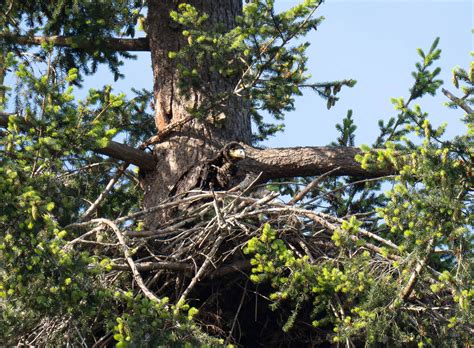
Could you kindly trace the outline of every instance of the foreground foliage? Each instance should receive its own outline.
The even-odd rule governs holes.
[[[399,115],[380,124],[380,137],[357,158],[365,169],[391,167],[395,175],[372,179],[319,177],[269,183],[263,188],[249,186],[240,191],[192,191],[147,210],[141,210],[137,171],[94,154],[91,150],[105,145],[118,133],[134,146],[152,134],[146,111],[150,94],[139,90],[134,98],[113,94],[110,87],[90,91],[81,101],[74,96],[82,74],[94,71],[94,65],[106,61],[118,75],[118,55],[62,55],[46,44],[37,55],[38,66],[3,51],[3,73],[15,74],[17,81],[14,91],[2,87],[2,108],[8,95],[16,113],[10,115],[0,141],[0,297],[2,344],[72,345],[113,344],[216,344],[239,343],[239,327],[244,329],[240,342],[251,344],[266,327],[267,342],[305,344],[326,342],[361,345],[468,345],[473,334],[473,189],[472,170],[474,125],[473,120],[474,67],[454,70],[453,85],[463,93],[459,98],[445,90],[450,107],[463,109],[467,133],[446,141],[443,127],[434,127],[420,107],[411,103],[427,94],[435,94],[443,83],[436,78],[440,70],[432,66],[440,56],[437,39],[428,52],[420,50],[409,98],[392,100]],[[325,98],[331,107],[341,86],[355,84],[351,80],[309,85],[305,73],[305,44],[288,48],[289,39],[302,36],[322,21],[311,17],[321,3],[311,0],[277,16],[272,1],[250,1],[239,27],[227,33],[201,26],[207,18],[186,4],[171,16],[187,29],[190,46],[169,54],[181,62],[182,87],[200,81],[189,62],[200,63],[199,51],[211,56],[217,73],[242,78],[240,96],[249,103],[259,129],[254,138],[263,139],[281,127],[263,123],[259,109],[272,113],[278,121],[293,105],[293,97],[309,86]],[[53,33],[56,25],[75,30],[85,37],[92,34],[77,14],[81,5],[90,10],[90,4],[75,5],[70,16],[64,16],[64,5],[52,14],[43,8],[13,4],[9,11],[17,17],[27,13],[31,24],[39,14],[50,13],[43,33]],[[131,30],[140,16],[140,3],[120,2],[105,10],[120,17],[124,28],[112,28],[104,17],[101,30]],[[143,217],[158,210],[180,211],[175,218],[151,231],[143,227]],[[351,111],[338,129],[342,133],[333,146],[353,146],[355,128]],[[219,101],[230,96],[209,95],[209,103],[204,105],[219,114]],[[256,308],[267,321],[250,320]],[[189,111],[197,117],[206,117],[202,109]],[[92,71],[83,65],[92,58]],[[93,16],[105,16],[101,10]]]

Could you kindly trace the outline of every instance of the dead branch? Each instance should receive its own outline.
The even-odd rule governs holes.
[[[237,322],[238,317],[240,313],[245,298],[247,294],[248,280],[247,280],[245,284],[245,286],[242,292],[242,294],[240,302],[233,320],[231,328],[224,344],[226,344],[231,340],[234,329]]]
[[[341,169],[340,167],[337,167],[321,175],[316,178],[311,182],[302,190],[290,200],[289,205],[293,205],[295,204],[304,198],[307,194],[308,193],[316,188],[323,179],[327,177],[331,174]]]
[[[167,126],[161,131],[158,134],[151,137],[142,143],[139,148],[140,149],[142,150],[151,145],[158,143],[162,141],[168,136],[176,130],[176,129],[181,127],[195,118],[194,116],[188,116],[188,117],[175,121]]]
[[[350,147],[306,147],[284,148],[260,149],[245,145],[245,149],[247,158],[236,164],[243,172],[262,173],[261,181],[272,179],[292,177],[322,175],[328,172],[333,176],[358,176],[366,178],[386,176],[393,173],[393,169],[379,169],[369,172],[363,169],[354,157],[362,152],[358,148]],[[155,167],[155,160],[153,155],[126,145],[111,141],[106,147],[93,150],[94,152],[133,164],[145,171],[153,171]],[[6,128],[8,124],[8,118],[17,115],[0,112],[0,126]],[[167,135],[183,124],[179,121],[163,131]],[[24,122],[20,126],[24,131],[31,126]],[[158,139],[162,139],[164,135],[158,134],[153,140],[149,139],[153,143]],[[189,121],[183,118],[182,122]]]
[[[443,94],[447,97],[454,103],[461,108],[467,113],[470,114],[474,114],[474,110],[468,106],[466,102],[465,102],[461,99],[457,97],[447,90],[443,88],[442,89]]]
[[[224,240],[224,236],[221,235],[216,239],[213,247],[207,256],[205,260],[196,274],[177,302],[177,306],[184,304],[186,299],[188,295],[204,274],[211,263],[213,258],[221,244]]]
[[[121,245],[123,253],[128,264],[132,272],[135,281],[142,291],[146,297],[152,301],[160,303],[160,299],[152,292],[147,288],[130,254],[128,245],[127,245],[122,233],[115,223],[107,219],[100,218],[102,219],[96,219],[96,221],[102,224],[106,225],[114,231],[118,240]]]
[[[175,262],[141,262],[135,264],[137,269],[141,272],[150,271],[163,270],[183,273],[186,274],[191,274],[194,268],[194,265]],[[247,260],[242,260],[223,265],[203,277],[211,280],[220,278],[235,273],[243,273],[251,268],[251,263]],[[129,265],[123,264],[113,264],[111,270],[129,271],[130,269]]]
[[[359,234],[363,235],[376,240],[396,250],[399,250],[399,246],[388,240],[376,234],[366,230],[362,228],[359,228],[358,231]],[[319,214],[325,218],[325,219],[332,220],[336,221],[341,224],[345,221],[344,220],[327,214],[321,213],[319,211],[318,215]]]
[[[104,201],[108,193],[109,193],[120,178],[128,167],[129,163],[125,162],[118,168],[117,172],[112,178],[106,186],[104,190],[90,206],[86,211],[81,217],[80,221],[85,221],[89,219],[90,217]]]
[[[9,33],[2,33],[0,36],[0,41],[22,45],[33,46],[38,46],[44,44],[52,44],[58,47],[66,47],[77,50],[83,50],[87,51],[99,48],[103,50],[114,51],[148,51],[150,50],[148,38],[139,38],[133,39],[115,38],[111,37],[102,39],[98,43],[93,39],[68,36],[26,36],[16,35]]]
[[[189,264],[186,264],[174,262],[142,262],[135,264],[137,270],[143,272],[143,271],[166,270],[178,272],[186,273],[190,274],[193,270],[193,266]],[[113,264],[112,267],[113,270],[117,270],[126,271],[130,270],[129,265],[125,264]]]
[[[86,238],[93,235],[98,232],[102,231],[104,228],[104,226],[100,225],[95,227],[89,231],[70,241],[66,243],[67,244],[63,247],[66,249],[71,249],[74,244],[79,243],[87,239],[84,238]]]
[[[422,271],[425,267],[432,252],[435,241],[432,237],[428,242],[426,248],[426,252],[422,259],[418,262],[415,268],[411,274],[409,279],[407,283],[400,293],[399,297],[403,302],[407,300],[411,294],[413,290],[419,276]],[[391,307],[393,308],[395,301]]]

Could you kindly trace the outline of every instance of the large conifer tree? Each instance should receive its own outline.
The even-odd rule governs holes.
[[[453,80],[464,96],[458,97],[443,89],[452,107],[464,109],[468,133],[448,142],[442,138],[443,128],[434,128],[420,108],[411,102],[440,88],[439,69],[431,67],[440,55],[437,39],[428,52],[421,51],[408,98],[392,100],[400,114],[380,125],[381,131],[372,148],[355,149],[352,111],[338,127],[341,135],[332,146],[282,149],[260,149],[257,142],[277,132],[282,126],[263,122],[264,113],[280,122],[305,87],[312,90],[333,107],[341,88],[354,86],[355,81],[312,82],[306,70],[306,44],[299,40],[323,21],[315,15],[322,1],[307,0],[285,12],[275,13],[274,1],[206,0],[39,1],[26,3],[8,0],[0,4],[0,117],[1,133],[0,296],[2,343],[8,344],[145,345],[188,343],[196,344],[301,345],[341,342],[346,345],[468,343],[472,334],[472,227],[473,70],[455,69]],[[150,51],[154,91],[134,90],[135,96],[116,95],[110,85],[90,90],[85,98],[77,101],[74,91],[81,87],[83,76],[94,74],[100,64],[107,64],[116,78],[122,78],[120,67],[133,51]],[[229,143],[244,149],[246,158],[234,163],[230,158]],[[396,183],[387,197],[380,193],[380,182]],[[135,38],[138,25],[146,37]],[[15,74],[15,87],[6,86]],[[280,193],[285,198],[284,203],[275,200]],[[421,142],[410,136],[421,135]]]

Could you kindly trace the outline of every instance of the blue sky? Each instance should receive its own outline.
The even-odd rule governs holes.
[[[340,95],[341,99],[332,110],[326,110],[326,103],[309,90],[304,96],[297,98],[296,111],[288,114],[286,118],[286,130],[263,144],[271,147],[325,145],[338,137],[334,126],[346,115],[348,109],[353,109],[357,127],[356,144],[370,144],[378,134],[377,120],[396,115],[389,98],[406,96],[413,81],[411,73],[418,58],[416,48],[420,47],[427,51],[435,38],[439,35],[442,54],[438,65],[442,68],[441,77],[445,82],[445,87],[454,91],[450,81],[452,68],[458,65],[467,68],[471,60],[469,53],[473,48],[473,6],[471,1],[445,0],[404,1],[376,0],[369,1],[349,0],[327,0],[320,8],[319,14],[327,18],[318,30],[306,38],[311,44],[309,51],[309,71],[317,82],[349,78],[357,79],[358,83],[353,89],[343,89]],[[116,91],[128,92],[130,87],[152,89],[152,76],[149,53],[140,53],[137,61],[128,61],[124,67],[125,79],[115,82],[106,68],[101,69],[98,75],[90,79],[86,87],[99,87],[110,82]],[[459,122],[462,112],[450,110],[442,105],[447,99],[440,93],[434,97],[428,96],[418,102],[424,111],[428,111],[434,123],[448,122],[447,137],[464,132],[464,126]],[[298,1],[275,0],[278,8],[282,9],[295,5]]]
[[[342,90],[340,101],[329,112],[325,107],[325,102],[314,97],[309,91],[296,103],[296,111],[288,115],[285,134],[268,142],[270,146],[323,145],[333,140],[338,134],[333,125],[344,117],[348,109],[353,109],[357,127],[356,143],[371,143],[377,135],[377,119],[386,119],[395,114],[389,98],[406,96],[413,80],[411,73],[418,58],[416,51],[418,47],[428,50],[433,40],[439,35],[442,54],[439,63],[442,69],[441,77],[450,88],[452,67],[459,65],[468,68],[470,60],[469,53],[472,49],[473,6],[471,1],[359,1],[353,0],[339,1],[329,0],[321,8],[320,14],[327,18],[316,32],[311,34],[307,39],[311,44],[309,51],[309,69],[316,81],[350,78],[355,78],[359,82],[354,88]],[[449,121],[448,132],[451,136],[464,130],[458,121],[462,113],[449,110],[442,105],[446,100],[441,93],[433,97],[428,96],[419,102],[423,109],[429,112],[435,122]],[[281,1],[276,3],[292,6],[297,1]]]

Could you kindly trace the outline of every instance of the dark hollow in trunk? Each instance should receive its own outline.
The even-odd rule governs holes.
[[[214,127],[211,123],[194,120],[182,128],[171,137],[155,146],[154,153],[157,163],[155,171],[148,173],[143,179],[142,183],[144,190],[144,207],[151,207],[168,198],[171,192],[178,194],[194,187],[198,173],[193,173],[193,168],[212,157],[228,142],[235,141],[249,144],[251,137],[250,114],[239,99],[231,98],[226,107],[225,118],[220,127]],[[204,98],[198,90],[192,91],[192,97],[188,100],[181,96],[177,87],[178,73],[175,62],[168,57],[168,52],[177,51],[187,43],[182,35],[182,28],[169,17],[170,10],[175,10],[182,1],[164,0],[148,0],[148,31],[154,79],[155,119],[157,131],[161,131],[169,124],[188,116],[187,107],[199,105]],[[194,0],[186,2],[209,15],[208,26],[219,22],[229,28],[235,27],[235,17],[243,12],[241,0]],[[233,90],[235,81],[224,80],[215,74],[206,73],[208,81],[202,82],[211,82],[216,93]],[[167,218],[156,216],[151,219],[163,220]],[[208,66],[197,67],[207,72]],[[151,226],[161,221],[148,221]],[[189,172],[184,180],[180,180],[185,172]]]

